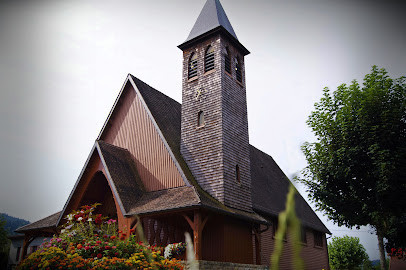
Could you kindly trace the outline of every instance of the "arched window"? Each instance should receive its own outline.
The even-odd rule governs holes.
[[[238,165],[236,165],[236,179],[237,183],[241,183],[240,173],[240,169]]]
[[[197,118],[198,122],[197,120],[198,124],[197,122],[198,127],[200,127],[204,125],[205,124],[204,115],[203,111],[199,111],[198,116],[198,120]]]
[[[209,46],[206,51],[205,56],[205,62],[204,60],[205,66],[205,72],[209,71],[213,69],[214,69],[214,50],[212,46]]]
[[[229,73],[230,75],[231,73],[231,56],[228,48],[226,48],[226,51],[224,56],[225,58],[225,71]]]
[[[189,79],[194,77],[197,76],[197,54],[193,52],[189,60],[188,67],[188,77]]]
[[[240,60],[237,56],[235,59],[235,65],[236,75],[237,81],[241,82],[242,84],[242,73]]]

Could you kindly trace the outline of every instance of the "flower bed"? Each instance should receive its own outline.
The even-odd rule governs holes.
[[[159,248],[147,245],[138,241],[132,230],[129,237],[124,233],[117,230],[117,224],[115,220],[105,218],[98,214],[93,214],[97,204],[90,206],[84,206],[79,210],[72,213],[66,217],[67,222],[63,227],[59,235],[53,237],[50,241],[43,244],[40,249],[33,253],[20,264],[17,268],[22,270],[29,269],[183,269],[182,263],[178,260],[172,259],[170,260],[163,257]]]

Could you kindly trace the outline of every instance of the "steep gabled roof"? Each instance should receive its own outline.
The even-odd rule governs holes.
[[[102,141],[97,141],[96,144],[101,159],[107,174],[107,178],[110,180],[115,193],[117,194],[118,199],[121,203],[125,213],[128,213],[133,205],[139,200],[144,192],[144,188],[141,180],[139,179],[135,164],[129,151],[120,147],[115,146]]]

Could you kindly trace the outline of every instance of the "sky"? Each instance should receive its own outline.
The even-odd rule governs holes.
[[[69,195],[128,73],[132,74],[177,101],[181,102],[182,51],[176,47],[185,41],[206,0],[161,0],[157,1],[119,0],[115,1],[75,0],[66,1],[48,0],[0,0],[0,211],[32,222],[61,210]],[[274,0],[220,0],[240,42],[251,52],[245,59],[249,130],[250,143],[273,157],[288,177],[292,177],[307,165],[299,146],[315,139],[306,124],[306,120],[325,87],[335,90],[338,85],[356,80],[361,81],[374,65],[385,68],[393,79],[406,74],[406,19],[404,12],[406,5],[399,1],[301,0],[292,1]],[[368,227],[363,227],[358,231],[336,226],[320,213],[316,213],[335,236],[359,236],[371,259],[379,259],[376,237]],[[296,184],[301,194],[306,198],[305,188]]]

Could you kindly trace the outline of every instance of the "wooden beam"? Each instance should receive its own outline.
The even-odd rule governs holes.
[[[194,242],[195,256],[196,260],[201,260],[202,258],[201,249],[202,232],[201,228],[202,226],[201,215],[200,211],[195,211],[194,214],[194,232],[193,230],[194,236]]]
[[[258,226],[253,227],[253,229],[255,237],[255,247],[256,263],[257,265],[261,265],[261,236],[260,225],[256,225]]]
[[[209,218],[208,214],[202,221],[202,214],[200,211],[196,210],[194,212],[194,216],[193,221],[185,214],[183,214],[183,216],[189,224],[191,228],[193,231],[193,236],[194,246],[195,256],[196,260],[201,260],[202,258],[202,232]]]
[[[22,252],[21,256],[21,260],[23,260],[27,255],[27,250],[29,245],[35,238],[35,236],[29,234],[25,234],[25,238],[24,239]]]

